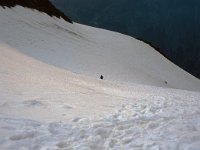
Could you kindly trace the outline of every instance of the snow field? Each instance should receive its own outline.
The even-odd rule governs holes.
[[[95,78],[99,78],[102,74],[106,80],[112,81],[120,83],[125,83],[131,85],[135,83],[164,87],[197,91],[200,91],[200,81],[196,78],[181,69],[169,61],[152,48],[146,44],[131,37],[117,33],[100,29],[90,27],[78,24],[71,24],[61,19],[51,17],[43,13],[18,6],[11,9],[6,9],[0,8],[0,40],[1,44],[5,44],[28,56],[32,57],[45,63],[80,74],[83,74]]]
[[[166,97],[162,95],[151,96],[146,99],[138,99],[126,104],[122,105],[120,109],[113,114],[111,114],[96,120],[85,118],[76,118],[71,120],[66,123],[61,121],[59,122],[43,123],[36,121],[25,119],[8,118],[0,117],[0,124],[1,132],[4,136],[1,134],[0,143],[0,147],[4,149],[30,149],[47,149],[51,150],[58,149],[81,149],[85,150],[100,149],[144,149],[148,150],[163,149],[172,149],[170,150],[178,149],[185,150],[198,149],[200,145],[200,110],[199,93],[184,93],[188,96],[183,95],[180,93],[172,95]]]
[[[42,150],[73,149],[78,150],[125,149],[136,149],[157,150],[162,149],[198,150],[200,146],[200,92],[191,92],[200,90],[200,81],[182,70],[167,60],[147,45],[132,38],[116,33],[77,24],[72,25],[67,23],[62,20],[50,17],[37,11],[27,9],[20,7],[16,7],[12,9],[4,9],[0,8],[0,149],[4,150]],[[190,91],[170,89],[169,87],[176,88],[191,90]],[[100,74],[104,75],[106,80],[99,80]],[[168,84],[164,83],[167,78]],[[166,88],[157,87],[161,86]]]

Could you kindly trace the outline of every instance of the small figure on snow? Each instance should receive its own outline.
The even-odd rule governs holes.
[[[103,75],[101,75],[100,78],[102,81],[104,79]]]

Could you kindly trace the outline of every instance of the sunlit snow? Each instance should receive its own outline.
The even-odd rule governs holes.
[[[6,9],[0,8],[0,149],[26,149],[34,150],[43,149],[78,149],[93,149],[150,149],[154,150],[161,149],[193,149],[197,150],[200,146],[200,92],[200,81],[176,66],[167,60],[153,49],[147,45],[130,37],[121,34],[77,24],[70,24],[61,19],[52,18],[35,10],[31,10],[20,7],[16,7],[12,9]],[[99,80],[100,75],[104,76],[106,80]]]

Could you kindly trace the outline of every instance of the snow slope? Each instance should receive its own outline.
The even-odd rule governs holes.
[[[182,149],[198,149],[200,146],[200,93],[139,85],[129,86],[118,85],[107,81],[101,81],[69,72],[41,62],[21,53],[17,50],[12,48],[7,45],[1,44],[0,66],[1,70],[0,83],[0,149],[11,150],[26,149],[47,149],[51,150],[60,149],[121,149]]]
[[[148,46],[129,37],[119,34],[103,30],[88,27],[77,24],[73,25],[67,23],[63,20],[52,18],[44,14],[20,7],[16,7],[12,9],[4,9],[0,8],[0,149],[6,150],[21,149],[29,150],[48,149],[52,150],[59,149],[145,149],[198,149],[200,145],[200,93],[196,92],[157,87],[156,86],[164,86],[163,81],[163,77],[169,77],[167,86],[199,91],[199,81],[179,68],[169,62]],[[98,80],[99,74],[103,74],[107,80],[114,80],[115,82]],[[153,84],[154,86],[140,85],[134,83]],[[119,73],[115,76],[115,72]]]
[[[127,36],[121,34],[99,29],[89,27],[78,24],[71,24],[59,19],[48,16],[37,11],[33,11],[22,7],[16,7],[12,9],[5,9],[1,8],[0,12],[0,42],[15,48],[19,51],[25,54],[48,64],[74,72],[91,76],[98,79],[101,74],[103,74],[106,80],[110,80],[118,82],[137,83],[150,85],[200,91],[200,81],[167,60],[152,48],[144,43]],[[167,81],[167,86],[165,82],[165,81]]]

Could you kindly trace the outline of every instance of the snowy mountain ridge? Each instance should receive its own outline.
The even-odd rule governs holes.
[[[200,106],[200,93],[191,90],[200,91],[200,87],[199,80],[187,73],[170,62],[152,48],[144,43],[127,36],[121,34],[77,24],[70,24],[63,19],[59,19],[40,12],[19,6],[12,8],[0,8],[0,149],[8,150],[13,149],[47,149],[51,150],[60,149],[92,150],[115,149],[143,149],[147,150],[162,149],[198,149],[200,146],[200,114],[199,110]],[[99,80],[100,74],[104,75],[105,80]],[[190,91],[173,89],[170,87],[190,90]]]
[[[133,37],[141,40],[151,44],[160,52],[166,56],[173,62],[185,70],[200,79],[200,58],[199,60],[200,53],[199,49],[200,49],[199,41],[200,33],[200,27],[199,29],[200,20],[198,16],[200,16],[200,1],[194,0],[187,1],[187,0],[166,1],[160,0],[94,0],[51,0],[52,3],[59,8],[73,19],[73,21],[95,27],[107,29],[113,31],[119,32]]]
[[[49,0],[0,0],[0,6],[4,7],[3,8],[7,7],[12,8],[10,7],[20,6],[29,8],[37,10],[41,12],[47,13],[48,15],[53,16],[60,18],[61,17],[68,22],[72,23],[72,21],[62,12],[56,8],[55,8],[54,4],[53,6]]]
[[[148,45],[129,36],[125,36],[121,34],[100,29],[93,28],[75,23],[74,24],[70,24],[61,19],[52,18],[40,13],[19,7],[15,7],[11,9],[1,9],[1,15],[0,13],[1,21],[0,38],[1,42],[15,48],[19,51],[25,54],[48,64],[72,71],[80,74],[84,74],[98,79],[100,75],[104,76],[106,80],[114,81],[120,83],[126,82],[127,84],[131,84],[135,83],[147,85],[191,90],[200,91],[200,81],[196,78],[170,62]]]

